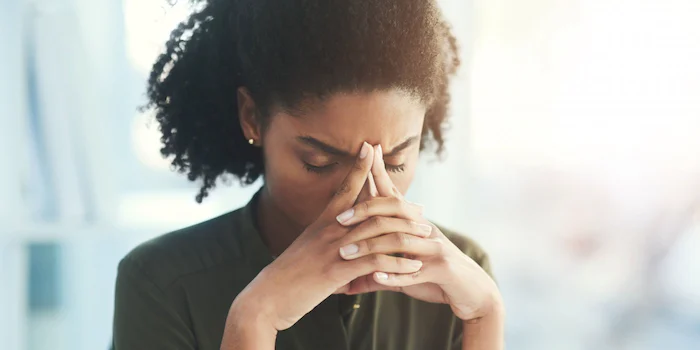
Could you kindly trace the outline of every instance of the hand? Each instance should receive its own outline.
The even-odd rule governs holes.
[[[266,324],[278,331],[289,328],[321,302],[340,288],[358,277],[378,271],[402,274],[409,274],[419,271],[422,263],[418,261],[381,254],[365,255],[352,260],[342,260],[338,254],[344,236],[351,232],[358,236],[369,238],[386,234],[386,227],[372,226],[368,223],[352,228],[340,225],[336,217],[340,213],[354,204],[368,177],[372,166],[374,153],[370,144],[364,143],[352,171],[347,176],[334,197],[317,220],[312,224],[272,263],[262,270],[259,274],[234,300],[229,318],[238,311],[251,315],[259,323]],[[416,234],[424,234],[426,226],[415,225],[411,227],[402,227],[403,231]]]
[[[349,261],[375,255],[398,253],[423,262],[422,270],[411,273],[399,273],[391,271],[381,271],[355,279],[341,291],[347,294],[355,294],[381,290],[390,290],[402,292],[410,296],[424,301],[449,304],[457,317],[466,321],[476,320],[501,308],[501,298],[495,283],[481,267],[458,248],[434,225],[425,220],[420,213],[412,208],[395,187],[385,169],[381,147],[376,147],[372,173],[379,196],[355,205],[343,218],[341,224],[345,226],[359,225],[357,229],[349,233],[343,240],[344,247],[338,255]],[[428,224],[432,231],[423,238],[405,232],[410,223]],[[363,226],[383,226],[383,231],[394,232],[383,236],[371,237],[358,228]]]

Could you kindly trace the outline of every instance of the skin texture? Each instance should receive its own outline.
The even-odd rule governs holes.
[[[273,128],[271,120],[286,114],[309,117],[335,114],[316,110],[319,106],[351,103],[329,101],[344,93],[370,94],[397,89],[408,91],[425,105],[424,121],[420,131],[422,146],[440,153],[450,100],[449,83],[460,64],[457,43],[436,2],[421,0],[390,0],[376,1],[354,0],[308,0],[300,1],[278,0],[192,0],[198,9],[172,32],[163,52],[156,61],[149,77],[145,109],[152,110],[162,135],[161,154],[170,158],[173,168],[202,185],[196,199],[200,203],[222,178],[239,180],[244,184],[251,184],[262,175],[271,176],[264,165],[278,164],[262,156],[261,148],[249,145],[250,132],[244,132],[239,123],[242,100],[235,95],[242,87],[254,101],[257,123]],[[355,138],[369,137],[386,148],[391,135],[357,132]],[[336,141],[347,150],[359,148],[359,143],[346,136]],[[355,122],[375,115],[360,114]],[[382,117],[383,125],[395,126]],[[357,110],[371,106],[350,106]]]
[[[397,150],[385,158],[389,175],[400,193],[405,193],[412,182],[418,160],[420,140],[426,109],[417,98],[398,90],[367,93],[334,95],[324,103],[317,103],[302,116],[280,111],[273,115],[265,130],[256,121],[252,106],[254,102],[244,93],[239,94],[242,127],[247,138],[256,140],[256,145],[262,147],[265,160],[265,189],[260,201],[260,229],[264,240],[274,255],[278,255],[309,225],[314,221],[324,209],[353,165],[362,142],[383,146],[387,153]],[[332,154],[307,138],[312,138],[345,153],[341,155]],[[318,172],[308,171],[306,164],[326,168]]]
[[[263,147],[266,158],[266,168],[272,175],[259,204],[259,220],[261,231],[273,252],[282,254],[261,272],[233,301],[227,322],[221,349],[273,348],[276,332],[290,327],[329,295],[335,293],[355,294],[383,290],[401,292],[423,301],[449,304],[457,317],[463,320],[464,333],[470,338],[462,344],[463,349],[503,349],[503,307],[497,287],[483,269],[447,239],[437,227],[422,217],[422,207],[405,201],[402,197],[413,179],[420,143],[413,133],[419,132],[425,110],[418,101],[399,91],[390,91],[359,94],[338,94],[310,109],[308,115],[300,116],[278,113],[266,129],[255,122],[254,101],[241,89],[239,99],[242,128],[247,137]],[[278,285],[290,286],[281,292]],[[366,140],[378,143],[373,148]],[[388,146],[388,158],[382,151]]]
[[[258,202],[257,221],[264,242],[277,259],[257,276],[232,303],[222,349],[272,349],[276,332],[289,327],[332,293],[356,293],[382,289],[399,290],[419,299],[450,304],[457,315],[466,320],[485,319],[497,294],[490,279],[474,262],[459,251],[433,225],[429,237],[419,237],[418,224],[431,225],[402,198],[413,179],[420,148],[433,145],[440,154],[450,98],[448,85],[459,64],[457,43],[434,0],[339,1],[317,0],[193,0],[198,9],[174,30],[149,75],[147,109],[152,109],[161,131],[162,155],[170,157],[173,168],[202,185],[196,199],[200,203],[222,178],[237,179],[247,185],[264,175],[265,185]],[[346,237],[355,237],[359,246],[364,241],[399,234],[413,235],[419,251],[408,252],[396,238],[381,245],[389,250],[356,257],[341,257],[340,248],[351,243]],[[336,221],[336,216],[349,208],[371,202],[375,198],[388,198],[383,210],[346,226]],[[498,338],[475,336],[489,341],[473,349],[498,349],[488,342]],[[388,273],[386,283],[377,278],[376,272]],[[366,148],[373,150],[365,158],[357,156]],[[381,217],[385,225],[372,224]],[[392,257],[391,253],[403,254],[403,258]],[[420,267],[409,263],[418,258]],[[280,293],[279,285],[290,286]]]

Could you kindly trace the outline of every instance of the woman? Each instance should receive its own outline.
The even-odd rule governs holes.
[[[114,347],[118,349],[500,349],[502,345],[503,310],[499,292],[489,276],[487,257],[474,242],[437,227],[422,217],[422,208],[403,199],[415,172],[419,151],[433,140],[441,151],[448,100],[448,82],[458,65],[455,41],[434,2],[423,0],[200,0],[198,10],[174,31],[150,76],[148,95],[162,132],[163,154],[190,179],[204,182],[196,200],[201,202],[219,178],[232,177],[249,184],[263,175],[265,184],[244,208],[189,228],[161,236],[135,249],[120,262],[116,291]]]

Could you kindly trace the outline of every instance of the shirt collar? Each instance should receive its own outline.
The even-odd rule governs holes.
[[[242,254],[247,262],[262,269],[273,261],[273,257],[268,248],[264,243],[262,239],[256,224],[257,204],[262,189],[257,191],[251,199],[239,212],[237,218],[238,224],[236,228],[241,241]]]

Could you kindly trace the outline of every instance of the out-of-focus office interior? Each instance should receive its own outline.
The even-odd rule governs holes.
[[[507,348],[512,350],[647,349],[700,349],[700,0],[444,0],[440,1],[460,41],[464,64],[454,84],[451,127],[443,161],[427,154],[408,197],[424,204],[430,219],[476,238],[489,252],[507,309]],[[0,269],[0,350],[90,350],[107,348],[110,343],[116,264],[135,245],[159,234],[227,212],[246,203],[258,187],[219,186],[201,206],[193,200],[198,186],[170,169],[168,160],[160,157],[157,123],[136,108],[145,102],[144,87],[150,67],[172,28],[190,12],[186,0],[170,5],[164,0],[0,0]]]

